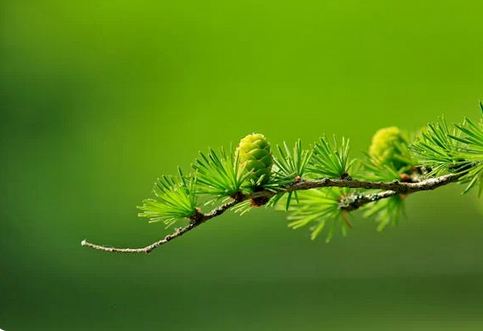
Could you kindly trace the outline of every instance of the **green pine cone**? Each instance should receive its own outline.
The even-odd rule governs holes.
[[[270,149],[270,144],[264,135],[253,133],[242,138],[238,146],[237,151],[239,154],[239,161],[241,166],[244,167],[245,171],[250,172],[249,179],[254,182],[258,182],[262,184],[266,183],[269,179],[271,172],[273,161]]]
[[[374,163],[379,166],[382,165],[387,165],[392,166],[398,170],[409,164],[404,159],[404,157],[402,149],[407,146],[407,142],[399,128],[395,127],[390,127],[386,128],[383,128],[377,131],[373,136],[371,145],[369,149],[369,154]]]

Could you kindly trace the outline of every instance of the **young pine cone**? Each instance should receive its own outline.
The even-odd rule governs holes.
[[[403,153],[403,149],[407,146],[407,142],[404,137],[400,129],[396,127],[389,127],[378,130],[374,135],[369,150],[369,154],[374,163],[379,166],[382,165],[387,165],[392,166],[397,169],[400,169],[408,164],[404,159]]]
[[[239,153],[239,161],[241,166],[244,167],[245,171],[250,172],[249,179],[253,182],[255,182],[260,185],[268,182],[270,175],[273,162],[269,143],[264,135],[254,133],[248,135],[241,139],[236,152]]]

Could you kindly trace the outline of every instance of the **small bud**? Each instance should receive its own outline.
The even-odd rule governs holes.
[[[247,171],[251,173],[250,178],[252,181],[257,182],[262,178],[260,184],[266,183],[269,179],[271,172],[273,161],[270,149],[270,145],[264,135],[255,133],[246,136],[241,139],[236,152],[238,153],[240,165]]]
[[[400,177],[400,181],[403,182],[411,182],[411,176],[405,173],[402,173],[398,176]]]

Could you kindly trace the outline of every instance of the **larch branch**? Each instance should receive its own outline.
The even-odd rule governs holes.
[[[151,244],[140,248],[120,248],[112,247],[96,244],[84,240],[80,243],[83,246],[106,252],[123,253],[148,253],[174,239],[179,237],[211,219],[221,215],[229,209],[242,202],[250,199],[263,197],[268,198],[272,197],[277,193],[312,189],[316,188],[331,187],[361,188],[366,189],[378,189],[384,191],[376,193],[354,194],[345,199],[341,203],[340,208],[349,211],[355,210],[367,204],[399,194],[408,194],[423,191],[432,190],[456,181],[462,174],[450,174],[428,179],[413,183],[409,182],[394,181],[390,182],[375,182],[350,179],[333,179],[327,178],[316,180],[299,181],[287,186],[276,192],[266,190],[256,192],[250,195],[239,194],[230,201],[220,206],[205,214],[198,210],[195,213],[190,219],[189,224],[183,227],[176,228],[174,232]]]

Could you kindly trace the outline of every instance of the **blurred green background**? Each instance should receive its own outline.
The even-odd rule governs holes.
[[[443,114],[452,122],[478,114],[478,101],[483,98],[483,3],[479,1],[298,1],[294,3],[272,1],[41,1],[3,0],[0,4],[0,188],[0,328],[7,331],[28,330],[483,330],[483,204],[473,196],[460,196],[460,186],[412,196],[407,205],[408,218],[380,235],[372,222],[357,218],[348,238],[337,238],[330,244],[308,240],[308,231],[287,229],[284,214],[262,209],[243,217],[228,214],[147,256],[111,255],[81,248],[81,239],[113,245],[134,246],[147,244],[166,234],[161,224],[150,224],[136,217],[136,204],[149,195],[154,178],[164,173],[174,173],[178,164],[186,168],[200,150],[236,142],[247,133],[263,132],[274,144],[301,138],[308,144],[324,133],[350,136],[355,156],[366,150],[373,131],[392,124],[412,131]]]

